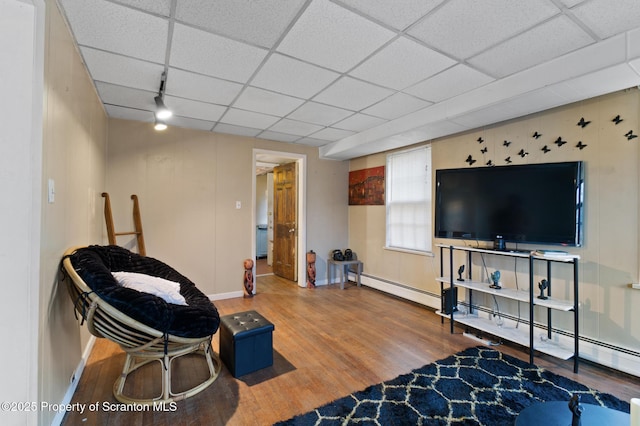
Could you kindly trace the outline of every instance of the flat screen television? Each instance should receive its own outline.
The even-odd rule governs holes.
[[[569,162],[436,170],[435,236],[441,238],[466,239],[494,241],[494,248],[504,249],[507,242],[573,246],[581,246],[583,237],[582,226],[584,183],[583,162]]]

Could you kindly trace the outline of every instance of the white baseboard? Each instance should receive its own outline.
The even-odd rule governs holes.
[[[207,295],[208,298],[213,301],[217,300],[221,300],[244,297],[244,292],[242,291],[234,291],[236,292],[221,293],[219,294]]]
[[[361,275],[361,283],[369,287],[418,303],[432,308],[437,310],[441,308],[440,298],[431,295],[412,288],[393,283],[367,276]]]
[[[95,336],[91,336],[84,350],[80,361],[73,374],[72,379],[60,405],[70,404],[80,379],[97,338]],[[53,426],[57,426],[61,425],[66,413],[65,411],[58,411],[51,424]]]

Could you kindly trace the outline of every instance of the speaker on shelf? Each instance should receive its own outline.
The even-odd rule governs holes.
[[[456,287],[451,288],[447,287],[442,290],[442,312],[447,315],[449,315],[453,312],[455,312],[459,309],[457,309],[458,300],[457,302],[458,288]]]

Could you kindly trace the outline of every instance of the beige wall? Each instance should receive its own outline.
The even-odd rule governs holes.
[[[193,280],[209,296],[218,296],[242,291],[242,260],[253,256],[252,241],[255,237],[253,195],[253,150],[258,149],[307,155],[307,230],[307,250],[313,249],[321,259],[318,273],[320,281],[326,277],[326,258],[330,248],[347,246],[347,187],[348,163],[318,159],[318,148],[172,127],[163,132],[156,132],[151,124],[113,119],[109,123],[109,140],[107,180],[117,232],[133,229],[130,194],[139,196],[147,254],[165,261]],[[121,243],[136,248],[124,238]],[[236,209],[236,201],[241,201],[242,209]]]
[[[584,246],[568,250],[581,256],[580,269],[581,335],[602,342],[637,351],[640,347],[640,291],[629,288],[629,284],[639,280],[638,261],[639,152],[637,138],[629,142],[623,135],[630,130],[639,133],[640,90],[631,89],[489,127],[433,141],[432,146],[433,169],[468,167],[464,160],[471,153],[481,166],[490,159],[502,166],[506,157],[511,156],[514,164],[584,160],[586,165]],[[439,252],[435,249],[435,258],[385,250],[385,209],[378,206],[350,206],[349,211],[349,244],[364,261],[367,274],[374,278],[386,280],[437,296],[441,289],[434,279],[439,273]],[[528,287],[528,264],[522,260],[514,269],[513,260],[499,262],[493,259],[489,269],[501,269],[506,280]],[[570,295],[570,270],[555,269],[559,279],[554,281],[554,294]],[[385,154],[351,160],[350,171],[385,164]],[[558,314],[554,323],[571,331],[571,316]],[[476,241],[444,240],[435,239],[435,243],[476,245]],[[560,149],[552,143],[559,135],[569,142]],[[481,135],[489,152],[483,157],[477,139]],[[581,117],[593,122],[584,128],[575,125]],[[517,305],[506,304],[503,308],[517,315]],[[620,113],[624,121],[616,126],[610,120]],[[522,147],[530,153],[523,159],[516,154]],[[579,139],[589,146],[581,151],[575,146]],[[537,130],[544,136],[537,141],[530,136]],[[545,155],[540,148],[545,144],[553,149]],[[509,148],[503,146],[503,140],[513,141]],[[463,264],[460,257],[455,264]],[[519,246],[523,249],[540,248]]]
[[[39,369],[40,401],[60,403],[69,387],[70,380],[81,359],[82,351],[90,338],[85,326],[80,327],[73,314],[73,308],[64,283],[58,281],[59,262],[62,254],[68,247],[102,242],[103,219],[101,213],[102,204],[100,194],[104,187],[107,134],[107,118],[66,26],[53,1],[47,3],[42,182],[42,244],[41,249]],[[55,199],[52,204],[47,201],[47,187],[49,178],[55,183]],[[57,412],[42,410],[40,424],[50,424]]]
[[[0,361],[1,376],[5,384],[0,391],[0,402],[38,401],[38,346],[39,323],[38,312],[40,240],[40,183],[42,144],[42,108],[44,40],[44,6],[38,1],[0,0],[0,92],[4,95],[0,105],[0,205],[0,267],[2,271],[2,297],[0,301],[0,335],[3,345]],[[4,409],[1,415],[3,424],[11,425],[37,424],[38,411]]]

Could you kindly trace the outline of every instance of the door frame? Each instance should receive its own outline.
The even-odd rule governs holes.
[[[278,156],[297,163],[298,170],[297,177],[297,221],[298,225],[297,248],[297,260],[296,258],[298,272],[297,277],[297,283],[299,287],[306,287],[306,192],[306,187],[307,155],[303,154],[254,148],[252,159],[252,213],[251,228],[252,252],[255,260],[257,249],[256,234],[255,230],[257,225],[256,220],[256,164],[258,156],[263,155]]]

